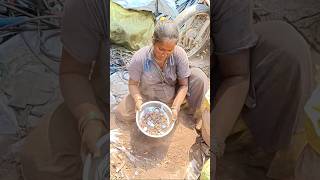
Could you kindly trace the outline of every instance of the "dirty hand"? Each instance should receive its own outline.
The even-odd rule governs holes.
[[[98,120],[94,119],[95,120],[89,120],[83,130],[82,137],[82,141],[85,149],[84,150],[86,154],[88,153],[92,153],[93,155],[93,157],[97,157],[101,156],[101,150],[98,148],[96,146],[97,141],[104,135],[108,132],[107,131],[104,125],[102,120]]]
[[[178,114],[178,108],[173,108],[175,107],[171,108],[172,114],[172,118],[173,120],[177,120]]]
[[[141,111],[141,107],[143,103],[143,100],[141,99],[137,99],[135,102],[136,111]]]

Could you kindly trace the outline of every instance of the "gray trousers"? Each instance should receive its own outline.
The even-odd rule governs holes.
[[[191,68],[191,74],[189,78],[189,87],[188,94],[186,98],[188,103],[188,106],[194,109],[196,109],[200,108],[201,104],[208,89],[209,85],[209,80],[205,73],[200,69],[198,68]],[[135,103],[131,95],[129,93],[120,103],[117,107],[115,111],[115,113],[117,120],[124,121],[135,121]],[[150,101],[153,99],[146,99],[143,101]]]

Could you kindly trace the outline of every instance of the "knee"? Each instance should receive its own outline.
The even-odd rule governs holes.
[[[254,26],[257,33],[263,35],[270,35],[273,37],[285,39],[289,36],[295,35],[298,34],[298,33],[294,27],[288,23],[283,21],[277,20],[273,21],[262,22],[255,25]]]
[[[199,68],[192,68],[191,71],[191,75],[189,81],[189,86],[191,87],[195,87],[197,89],[205,89],[205,88],[208,84],[208,79],[205,73]]]
[[[291,25],[286,22],[282,21],[271,21],[269,22],[259,23],[256,27],[256,32],[260,35],[264,42],[266,44],[270,47],[276,49],[282,53],[284,53],[293,57],[300,58],[304,58],[305,60],[305,56],[309,53],[309,46],[308,44],[299,32]]]
[[[277,56],[277,60],[274,65],[283,70],[296,71],[298,74],[301,70],[301,66],[309,66],[311,62],[311,56],[309,46],[304,39],[296,30],[294,27],[287,23],[282,21],[272,21],[260,23],[256,25],[256,31],[260,36],[260,40],[258,41],[257,48],[260,54],[265,54],[265,56]],[[255,56],[255,53],[252,55]]]
[[[136,113],[135,110],[135,104],[133,98],[130,96],[132,95],[126,95],[119,104],[115,107],[114,112],[115,118],[120,121],[127,122],[134,122],[135,120]]]

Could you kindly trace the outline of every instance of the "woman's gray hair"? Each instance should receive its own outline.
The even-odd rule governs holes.
[[[179,35],[178,26],[173,22],[175,21],[169,20],[161,20],[156,24],[153,36],[153,43],[154,43],[162,41],[167,38],[168,39],[175,39],[178,43]]]

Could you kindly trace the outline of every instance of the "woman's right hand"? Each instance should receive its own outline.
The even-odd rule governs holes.
[[[135,101],[136,111],[141,111],[141,107],[143,103],[142,99],[138,99]]]
[[[85,153],[92,153],[93,157],[100,157],[103,153],[96,145],[98,140],[104,135],[107,134],[107,130],[103,123],[103,120],[97,120],[90,120],[84,128],[82,135],[82,141],[85,149],[84,150]]]

